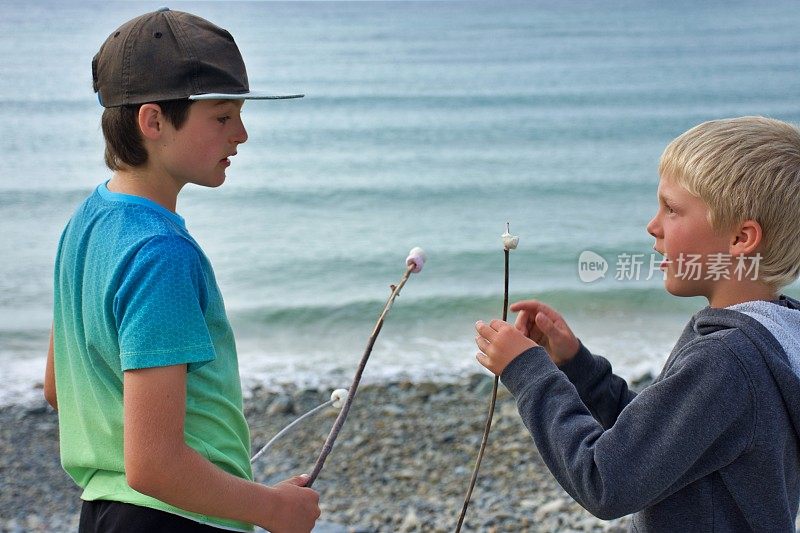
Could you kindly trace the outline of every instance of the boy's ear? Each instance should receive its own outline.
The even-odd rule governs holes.
[[[737,255],[744,254],[746,255],[754,253],[762,241],[763,236],[763,232],[760,224],[756,221],[748,219],[741,223],[733,234],[730,248],[732,255]]]
[[[163,125],[164,117],[161,108],[156,104],[152,103],[148,103],[140,106],[138,114],[138,126],[144,138],[154,140],[158,139],[163,131]]]

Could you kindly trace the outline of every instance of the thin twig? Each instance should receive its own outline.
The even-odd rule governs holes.
[[[392,287],[392,291],[376,323],[349,390],[347,398],[332,428],[306,484],[306,487],[311,487],[322,469],[326,459],[331,452],[335,441],[347,417],[364,370],[378,335],[383,325],[385,319],[395,299],[399,294],[415,267],[412,263],[407,268],[398,285]]]
[[[271,439],[250,459],[250,463],[252,464],[274,444],[277,440],[302,421],[334,403],[334,400],[329,400],[324,403],[319,405],[296,419],[285,427]]]
[[[491,395],[489,410],[487,417],[479,451],[472,474],[470,484],[464,500],[463,506],[459,517],[455,532],[460,533],[471,498],[487,443],[492,424],[492,421],[495,408],[499,382],[499,377],[495,376],[493,382],[493,387]],[[503,311],[502,316],[503,321],[507,321],[509,284],[509,250],[504,248],[505,270],[504,293]]]

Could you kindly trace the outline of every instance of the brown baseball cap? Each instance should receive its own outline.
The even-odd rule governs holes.
[[[108,37],[92,60],[93,88],[104,108],[186,98],[194,100],[211,99],[276,99],[299,98],[304,94],[278,95],[250,90],[245,65],[237,45],[229,32],[196,15],[164,8],[139,16],[125,23]]]

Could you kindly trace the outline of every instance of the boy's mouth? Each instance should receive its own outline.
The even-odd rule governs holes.
[[[659,250],[654,247],[654,251],[659,254],[662,255],[662,261],[659,266],[660,270],[665,270],[669,263],[669,261],[666,253]]]

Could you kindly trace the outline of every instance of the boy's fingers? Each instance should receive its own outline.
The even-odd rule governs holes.
[[[505,327],[509,325],[508,323],[498,319],[495,319],[490,322],[489,326],[495,331],[499,331]]]
[[[565,322],[559,317],[554,321],[551,316],[541,313],[536,318],[538,327],[544,331],[545,331],[549,338],[561,340],[562,342],[573,337],[569,328]]]
[[[479,364],[493,372],[491,368],[490,367],[491,363],[491,359],[485,354],[481,352],[476,353],[476,358]]]
[[[305,487],[309,480],[310,476],[306,474],[295,476],[286,480],[286,482],[301,487]]]
[[[475,328],[479,335],[480,336],[489,340],[490,340],[492,336],[496,333],[489,325],[480,320],[475,323]]]
[[[476,344],[482,351],[487,345],[488,347],[489,341],[487,340],[483,337],[479,335],[478,334],[475,338]]]
[[[537,311],[541,307],[545,305],[536,300],[524,300],[522,301],[515,302],[510,305],[509,310],[513,312],[518,312],[522,310],[533,311]]]
[[[493,334],[498,332],[501,330],[512,327],[509,323],[499,319],[500,318],[496,318],[487,324],[482,320],[475,321],[475,330],[488,339],[491,340]]]
[[[545,315],[550,321],[554,323],[563,322],[563,317],[554,309],[548,306],[543,304],[539,310],[540,313]]]
[[[535,322],[537,326],[545,334],[549,336],[552,334],[557,332],[554,321],[548,316],[545,313],[541,312],[535,316]]]
[[[529,313],[524,310],[518,314],[515,323],[515,328],[526,334],[528,333],[528,325]]]
[[[488,324],[480,320],[476,322],[475,327],[477,332],[483,337],[490,341],[491,341],[500,330],[508,327],[512,327],[508,323],[498,319],[494,319]]]
[[[547,336],[549,332],[542,328],[540,324],[537,321],[541,313],[534,313],[524,310],[518,314],[515,324],[516,329],[532,340],[541,344],[543,338]]]
[[[560,314],[554,309],[546,304],[536,300],[526,300],[524,301],[516,302],[510,306],[510,310],[516,312],[520,312],[525,315],[534,317],[543,312],[551,321],[556,322],[561,318]]]

